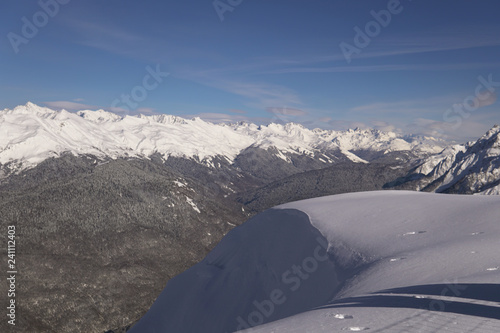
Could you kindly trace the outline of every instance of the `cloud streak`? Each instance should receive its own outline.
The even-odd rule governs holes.
[[[323,67],[309,67],[287,68],[268,71],[264,73],[275,74],[300,73],[355,73],[378,72],[403,71],[442,71],[463,70],[491,68],[500,68],[500,62],[498,63],[470,63],[448,64],[397,64],[380,65],[358,66],[345,66]]]
[[[267,107],[266,110],[268,112],[276,115],[293,116],[302,116],[308,114],[305,111],[293,108],[283,107]]]
[[[99,107],[92,105],[80,103],[69,101],[45,101],[47,102],[43,102],[46,106],[52,109],[56,110],[60,110],[64,109],[68,111],[92,110],[94,110]]]

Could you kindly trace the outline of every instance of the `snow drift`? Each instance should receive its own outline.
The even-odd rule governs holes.
[[[374,331],[414,332],[427,322],[431,312],[441,328],[459,332],[458,328],[482,322],[482,332],[496,332],[500,326],[500,261],[498,257],[500,242],[500,198],[495,196],[464,196],[395,191],[345,194],[301,201],[280,206],[260,214],[230,232],[203,261],[170,281],[150,310],[130,332],[134,333],[163,332],[230,332],[246,328],[253,332],[320,332],[369,330]],[[440,331],[431,325],[425,332]],[[287,318],[262,326],[258,326],[281,318]]]

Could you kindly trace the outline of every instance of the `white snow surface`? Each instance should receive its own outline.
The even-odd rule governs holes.
[[[286,159],[283,153],[304,154],[312,154],[327,149],[341,150],[348,152],[347,156],[357,162],[364,162],[350,151],[367,149],[385,151],[411,150],[429,153],[438,153],[444,144],[433,139],[409,138],[405,140],[395,133],[372,130],[331,131],[318,129],[310,130],[298,124],[271,124],[267,126],[259,126],[247,123],[229,124],[214,124],[198,118],[188,119],[170,115],[134,116],[122,116],[101,110],[94,111],[86,110],[73,113],[64,110],[56,111],[30,103],[11,109],[0,110],[0,164],[15,163],[19,169],[30,168],[50,157],[58,156],[65,151],[75,154],[92,154],[100,158],[137,157],[147,157],[157,152],[165,157],[176,156],[200,159],[210,166],[212,157],[221,156],[231,161],[244,149],[252,146],[264,148],[274,147],[278,149],[277,156]]]
[[[500,247],[500,196],[470,196],[401,191],[376,191],[330,196],[285,204],[260,214],[230,232],[202,262],[170,281],[151,309],[130,332],[229,332],[244,328],[244,332],[343,332],[347,331],[394,332],[500,332],[500,260],[497,252]],[[324,256],[323,248],[328,248],[328,260]]]

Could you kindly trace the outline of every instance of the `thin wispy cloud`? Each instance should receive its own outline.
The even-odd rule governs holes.
[[[277,114],[287,116],[302,116],[308,114],[305,111],[298,109],[286,107],[268,107],[267,106],[266,111],[273,114]]]
[[[198,117],[205,121],[213,123],[234,123],[243,122],[261,124],[265,124],[270,122],[272,118],[258,117],[251,117],[239,114],[232,114],[204,112],[200,113],[185,115],[182,117],[187,118],[193,118]]]
[[[84,110],[103,110],[115,113],[121,115],[137,115],[141,114],[146,115],[153,115],[159,113],[153,108],[145,107],[141,107],[131,111],[123,108],[115,107],[109,107],[97,105],[93,105],[80,103],[71,101],[46,101],[42,103],[48,107],[55,110],[64,110],[72,112]]]
[[[446,64],[396,64],[380,65],[358,66],[347,66],[325,67],[320,67],[290,68],[267,71],[266,73],[273,74],[300,73],[354,73],[377,72],[404,71],[441,71],[464,70],[492,68],[500,68],[500,62],[498,63],[468,63]]]
[[[99,108],[94,105],[85,104],[71,101],[47,101],[43,103],[48,107],[55,110],[61,110],[63,109],[69,111],[91,110],[94,110]]]
[[[487,91],[481,96],[476,96],[474,99],[474,105],[475,105],[479,108],[488,106],[492,105],[496,103],[498,99],[498,95],[493,92]]]
[[[461,143],[471,140],[476,140],[478,135],[477,133],[483,133],[493,126],[478,119],[469,119],[463,122],[459,128],[454,127],[451,123],[439,120],[424,118],[416,118],[403,127],[404,133],[409,133],[443,139],[447,141]]]
[[[375,115],[379,115],[383,116],[391,114],[403,115],[414,114],[430,114],[439,111],[444,111],[448,107],[454,103],[456,103],[458,97],[454,95],[445,95],[422,99],[405,100],[390,102],[376,102],[368,104],[359,105],[350,109],[349,108],[349,113],[354,114]]]
[[[73,30],[79,38],[74,38],[75,43],[102,50],[112,53],[124,56],[130,56],[137,48],[129,46],[141,44],[145,45],[149,44],[148,38],[133,32],[127,30],[123,27],[114,26],[110,23],[105,24],[100,22],[88,21],[80,19],[69,18],[64,21],[67,28]]]
[[[74,20],[74,19],[67,23],[72,27],[78,30],[82,36],[87,37],[92,36],[92,39],[98,39],[113,40],[119,42],[125,42],[134,43],[138,41],[143,39],[143,36],[127,31],[122,27],[118,28],[110,24],[106,24],[100,23],[94,21]]]
[[[445,32],[433,32],[426,35],[403,35],[386,37],[382,36],[365,49],[358,55],[354,55],[353,59],[367,60],[373,58],[391,58],[396,56],[415,55],[425,53],[452,51],[496,46],[500,46],[500,40],[493,29],[476,28],[476,31],[465,31],[461,34]],[[396,64],[364,65],[345,65],[345,59],[339,48],[338,52],[330,55],[320,55],[279,62],[275,61],[275,64],[288,64],[288,66],[276,66],[282,68],[274,68],[262,71],[261,73],[270,74],[301,73],[329,73],[362,72],[405,71],[441,71],[475,69],[500,67],[500,63],[480,63],[476,62],[464,63],[454,63]],[[335,66],[325,66],[325,64],[335,64],[340,63]]]
[[[229,110],[230,112],[240,114],[246,114],[247,112],[243,110],[233,109]]]
[[[463,25],[452,29],[444,30],[421,32],[418,34],[413,33],[399,34],[383,34],[379,37],[358,55],[353,58],[369,58],[388,57],[404,55],[411,55],[425,53],[439,52],[459,50],[480,48],[484,47],[499,46],[500,42],[496,29],[489,27],[472,27]],[[335,61],[339,59],[339,55],[333,55],[330,57],[324,57],[322,61]]]
[[[250,106],[264,109],[272,105],[290,105],[290,107],[300,106],[302,102],[299,94],[292,89],[285,86],[261,82],[245,80],[240,79],[236,76],[232,75],[222,75],[219,73],[210,75],[194,70],[180,70],[176,76],[191,81],[245,98]]]
[[[155,108],[143,107],[141,107],[134,110],[135,111],[131,114],[136,114],[151,115],[158,114],[158,113]]]

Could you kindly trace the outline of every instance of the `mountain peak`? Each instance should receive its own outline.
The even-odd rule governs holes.
[[[31,102],[27,102],[25,105],[21,105],[17,106],[12,110],[5,109],[4,111],[16,113],[21,114],[32,114],[41,116],[41,115],[45,116],[50,115],[54,115],[58,112],[49,108],[40,106]]]
[[[484,135],[484,137],[488,137],[497,136],[500,134],[500,126],[496,124]]]
[[[475,150],[480,149],[496,148],[500,148],[500,127],[497,125],[495,125],[487,132],[474,144],[473,144],[471,148]]]
[[[227,125],[210,123],[198,117],[189,120],[172,115],[130,116],[123,117],[114,113],[103,110],[84,110],[76,112],[56,111],[29,102],[12,110],[6,109],[0,121],[0,147],[4,148],[0,153],[0,164],[14,162],[21,165],[23,169],[31,167],[51,156],[58,156],[64,152],[70,152],[76,155],[91,154],[98,157],[117,158],[123,156],[147,157],[156,152],[166,157],[171,156],[193,158],[200,161],[209,160],[217,156],[223,156],[230,161],[248,147],[267,149],[272,147],[276,149],[276,157],[285,158],[283,154],[324,153],[330,151],[342,151],[352,157],[348,152],[352,150],[394,151],[411,150],[433,152],[439,152],[444,148],[436,143],[428,144],[413,140],[403,140],[401,136],[393,132],[384,132],[373,130],[353,130],[347,131],[311,130],[298,123],[279,124],[273,123],[263,126],[247,123]]]
[[[95,111],[88,110],[84,110],[76,112],[77,115],[85,119],[90,121],[100,123],[98,122],[111,121],[117,121],[122,119],[122,117],[114,113],[100,109]]]

